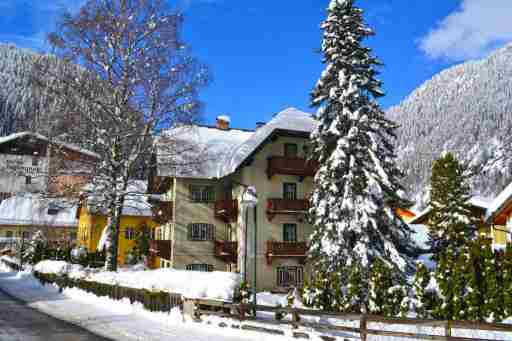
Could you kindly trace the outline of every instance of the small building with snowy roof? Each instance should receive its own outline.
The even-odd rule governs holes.
[[[157,152],[154,158],[156,166],[152,171],[149,187],[151,193],[159,194],[172,208],[172,219],[156,228],[156,233],[161,242],[155,249],[155,256],[162,267],[206,271],[214,270],[240,272],[249,283],[256,275],[258,290],[286,290],[293,286],[301,286],[310,265],[306,263],[307,241],[313,229],[304,217],[309,208],[308,196],[312,189],[317,164],[309,161],[309,137],[317,124],[311,115],[294,108],[290,108],[277,113],[269,122],[257,124],[254,130],[238,129],[230,126],[230,119],[224,115],[218,117],[215,126],[181,126],[165,131],[156,140]],[[248,208],[243,199],[249,187],[255,188],[257,195],[257,208]],[[257,269],[255,276],[254,265]]]
[[[470,198],[469,202],[473,215],[480,220],[479,233],[483,236],[492,240],[494,245],[503,245],[506,241],[506,236],[503,231],[504,230],[490,223],[487,218],[488,213],[496,201],[491,198],[476,196]],[[431,208],[427,207],[407,223],[413,225],[418,224],[428,226],[431,212]]]
[[[21,132],[5,136],[0,138],[0,201],[17,193],[59,192],[71,186],[85,183],[89,175],[92,165],[98,160],[98,155],[71,144],[55,141],[36,133],[30,132]]]
[[[485,220],[490,226],[496,236],[496,244],[505,245],[512,242],[512,182],[493,200],[486,211]]]
[[[36,231],[41,231],[48,241],[53,242],[75,243],[76,239],[76,233],[78,224],[77,215],[77,201],[61,199],[46,198],[39,195],[29,194],[16,195],[3,200],[0,204],[0,244],[4,244],[14,242],[21,239],[30,239]]]

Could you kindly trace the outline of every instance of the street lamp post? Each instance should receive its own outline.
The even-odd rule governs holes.
[[[247,236],[248,224],[248,216],[249,208],[253,207],[254,217],[254,228],[253,243],[254,253],[253,274],[252,279],[253,297],[253,301],[254,307],[257,303],[256,291],[257,279],[257,205],[258,201],[256,189],[254,186],[246,186],[244,192],[242,196],[242,205],[244,205],[246,210],[246,230],[245,232]],[[246,266],[247,262],[247,237],[245,242],[244,276],[244,280],[246,278],[246,274],[247,270]]]

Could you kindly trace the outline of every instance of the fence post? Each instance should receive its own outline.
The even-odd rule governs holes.
[[[360,333],[361,339],[362,341],[366,341],[367,339],[367,316],[366,314],[362,314],[360,320]]]
[[[446,321],[445,331],[445,335],[448,339],[449,338],[452,336],[451,333],[451,322],[449,319],[448,321]]]

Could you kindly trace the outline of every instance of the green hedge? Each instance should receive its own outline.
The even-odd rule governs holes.
[[[34,272],[34,276],[44,285],[49,284],[56,284],[61,292],[65,288],[77,288],[100,297],[105,296],[115,300],[119,300],[126,298],[130,300],[130,303],[138,302],[142,304],[145,309],[154,312],[169,312],[175,307],[182,307],[182,297],[178,294],[172,294],[161,291],[156,292],[143,289],[138,289],[119,286],[89,281],[81,279],[73,279],[66,276],[61,276],[53,274],[46,274],[38,272]]]

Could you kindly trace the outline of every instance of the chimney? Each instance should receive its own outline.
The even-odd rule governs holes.
[[[257,130],[262,127],[265,126],[266,123],[264,122],[256,122],[256,130]]]
[[[229,130],[230,128],[230,117],[226,115],[221,115],[217,117],[216,122],[216,126],[218,129],[225,130]]]

